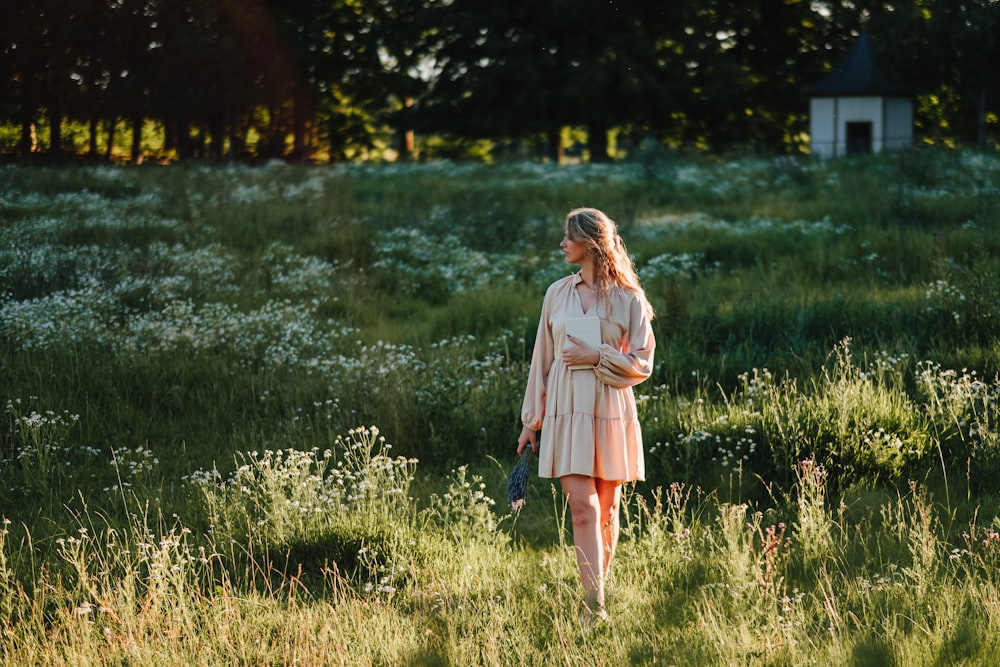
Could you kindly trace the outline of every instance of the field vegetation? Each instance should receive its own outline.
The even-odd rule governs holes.
[[[368,664],[991,665],[1000,646],[1000,158],[972,151],[916,151],[835,161],[654,156],[624,165],[453,164],[221,167],[4,167],[0,173],[0,658],[4,665]],[[617,220],[657,313],[655,375],[637,388],[646,445],[648,481],[629,487],[623,506],[623,534],[608,595],[611,626],[585,635],[576,622],[580,599],[566,504],[550,480],[531,479],[527,505],[515,515],[506,503],[505,476],[514,463],[520,401],[544,287],[569,271],[557,249],[564,212],[581,205],[600,207]]]

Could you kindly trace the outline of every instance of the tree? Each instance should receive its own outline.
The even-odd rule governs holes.
[[[703,137],[700,141],[721,148],[732,146],[762,146],[770,150],[785,143],[797,123],[803,123],[806,104],[801,92],[809,73],[822,71],[824,34],[822,18],[810,2],[780,0],[757,0],[749,2],[703,2],[690,20],[692,37],[688,42],[691,62],[689,79],[692,99],[689,104],[691,129]]]
[[[110,17],[105,61],[109,72],[107,94],[109,111],[112,118],[123,117],[133,125],[129,151],[131,162],[136,163],[141,159],[141,145],[144,120],[150,115],[153,101],[153,90],[156,86],[154,53],[159,47],[157,31],[158,0],[118,0]]]
[[[356,101],[363,101],[365,107],[371,110],[373,121],[388,123],[395,130],[397,151],[400,158],[409,159],[414,151],[413,128],[410,115],[416,101],[425,96],[435,75],[433,37],[438,27],[428,21],[428,0],[372,0],[373,26],[365,35],[370,44],[365,48],[378,56],[378,66],[367,72],[355,67],[344,86],[352,90]]]
[[[869,9],[869,29],[878,39],[880,60],[888,76],[913,88],[925,101],[919,108],[940,118],[918,118],[924,126],[945,125],[949,134],[974,138],[982,146],[987,141],[987,119],[991,102],[995,106],[1000,96],[1000,4],[994,0],[911,0]],[[962,109],[953,110],[942,108],[947,100],[955,100]]]
[[[34,143],[32,137],[35,118],[40,106],[38,86],[40,77],[35,60],[37,56],[31,50],[33,23],[27,6],[14,0],[0,0],[0,15],[5,18],[0,24],[0,119],[17,124],[22,129],[18,149],[24,155],[32,150]]]
[[[405,32],[390,20],[398,15],[395,8],[411,8],[413,3],[370,0],[270,0],[267,5],[280,33],[281,47],[292,65],[285,83],[291,100],[294,134],[294,154],[300,159],[308,159],[313,136],[319,133],[314,124],[318,116],[326,116],[332,159],[342,156],[345,135],[363,143],[368,141],[367,118],[385,103],[392,90],[385,87],[383,58],[391,53],[397,62],[405,62],[403,49],[391,49],[396,43],[390,35],[395,31],[401,36]]]
[[[251,2],[203,0],[147,0],[146,8],[154,12],[153,19],[144,33],[150,40],[140,58],[144,64],[142,76],[129,80],[128,92],[135,96],[130,107],[136,115],[146,107],[151,116],[165,123],[167,149],[176,149],[180,158],[223,156],[228,135],[233,146],[239,117],[248,115],[263,99],[262,87],[265,75],[260,68],[279,59],[276,54],[265,52],[255,40],[257,36],[243,22],[253,22],[255,5]],[[135,18],[140,5],[136,5],[127,18]],[[133,131],[138,131],[140,126],[137,115]],[[143,86],[145,80],[154,82],[148,89]],[[139,45],[131,41],[130,46],[135,52]]]
[[[950,47],[953,56],[944,60],[949,64],[948,72],[957,89],[969,102],[974,111],[976,139],[980,146],[985,146],[987,141],[987,119],[991,98],[994,110],[1000,98],[1000,3],[995,0],[961,0],[957,2],[941,2],[940,11],[943,19],[940,24],[947,33],[940,41]]]
[[[69,118],[89,123],[89,156],[94,159],[98,154],[97,135],[101,120],[114,115],[108,94],[112,81],[111,61],[114,55],[109,47],[112,38],[111,31],[113,27],[111,16],[118,6],[105,0],[80,0],[74,6],[72,14],[66,17],[73,26],[70,48],[73,55],[73,64],[70,76],[76,85],[74,96],[75,100],[69,113]]]
[[[21,152],[34,150],[33,128],[38,119],[48,116],[53,153],[60,151],[63,118],[90,123],[89,153],[96,154],[99,123],[107,124],[109,154],[117,118],[132,121],[132,157],[138,160],[144,120],[164,121],[167,148],[186,158],[248,154],[247,138],[253,128],[264,136],[256,154],[308,160],[324,142],[331,159],[347,159],[395,144],[402,158],[411,150],[413,131],[544,147],[551,159],[561,159],[563,129],[585,127],[591,161],[607,160],[609,129],[637,141],[651,135],[661,142],[720,150],[732,146],[781,147],[805,127],[803,88],[833,67],[861,29],[870,30],[888,73],[921,94],[919,123],[927,124],[934,112],[948,131],[985,141],[1000,94],[1000,2],[993,0],[687,0],[675,2],[587,0],[73,0],[0,0],[0,120],[22,127]],[[930,101],[951,100],[952,107]]]
[[[413,115],[418,126],[427,131],[492,138],[528,136],[537,133],[556,134],[569,118],[569,110],[560,104],[560,77],[564,68],[559,42],[558,19],[568,7],[562,2],[536,3],[524,0],[509,2],[502,0],[457,0],[453,3],[440,2],[432,4],[427,42],[439,71],[431,89],[419,102],[419,108]]]
[[[546,135],[551,157],[558,158],[560,129],[567,125],[586,125],[592,161],[607,159],[607,129],[624,122],[654,123],[670,108],[670,81],[661,75],[664,31],[675,29],[676,3],[610,3],[597,0],[556,0],[540,3],[524,0],[459,0],[434,4],[435,25],[441,26],[435,35],[434,55],[441,73],[416,116],[427,129],[488,137]]]
[[[0,7],[0,16],[4,16],[3,46],[6,75],[4,86],[11,94],[11,102],[6,104],[8,116],[12,116],[22,129],[20,148],[23,155],[35,149],[34,124],[43,111],[48,117],[50,128],[49,153],[58,154],[61,150],[61,124],[64,112],[70,105],[75,85],[71,77],[73,60],[68,19],[73,8],[64,0],[38,0],[29,4],[9,0]]]

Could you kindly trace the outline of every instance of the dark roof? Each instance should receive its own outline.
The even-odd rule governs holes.
[[[832,72],[819,82],[805,89],[804,94],[814,97],[819,96],[876,95],[908,95],[912,92],[908,87],[900,85],[887,85],[882,79],[880,71],[876,69],[875,46],[866,32],[862,32],[842,60]]]

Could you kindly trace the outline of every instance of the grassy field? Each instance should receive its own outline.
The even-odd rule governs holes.
[[[295,167],[0,168],[0,653],[3,665],[330,665],[650,664],[655,665],[990,665],[1000,647],[1000,159],[993,153],[920,151],[850,160],[659,158],[638,164],[557,166],[536,164]],[[581,205],[600,207],[617,220],[657,313],[655,375],[637,388],[646,445],[648,480],[627,489],[622,539],[607,597],[613,625],[584,637],[576,621],[581,598],[565,502],[548,480],[532,479],[527,506],[514,516],[504,500],[529,356],[544,287],[569,271],[557,249],[564,212]]]

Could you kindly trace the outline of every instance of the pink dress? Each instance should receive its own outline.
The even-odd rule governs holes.
[[[643,480],[645,475],[641,432],[632,387],[651,375],[655,342],[650,322],[637,295],[626,289],[610,289],[607,299],[599,296],[597,302],[585,313],[576,286],[583,278],[577,273],[554,282],[545,295],[522,408],[522,424],[541,432],[539,446],[539,476],[552,478],[570,474],[577,474],[618,481]],[[562,361],[561,350],[569,344],[566,337],[566,319],[593,317],[601,319],[600,363],[583,370],[572,370]]]

